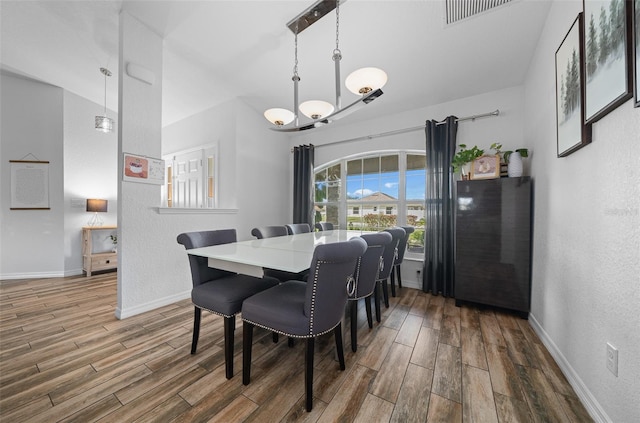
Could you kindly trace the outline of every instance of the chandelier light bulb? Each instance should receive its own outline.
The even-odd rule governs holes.
[[[365,67],[357,70],[353,72],[346,78],[345,83],[346,87],[352,92],[357,95],[364,95],[370,92],[383,87],[387,81],[387,74],[381,69],[373,67]]]
[[[280,126],[286,125],[293,121],[295,116],[294,113],[289,110],[281,108],[272,108],[265,111],[264,115],[267,120],[273,124],[279,127]]]
[[[326,101],[316,100],[310,100],[304,102],[299,105],[299,110],[306,116],[312,119],[316,120],[329,115],[334,112],[334,106]]]

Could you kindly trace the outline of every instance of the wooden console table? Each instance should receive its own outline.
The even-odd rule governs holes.
[[[85,271],[87,276],[91,276],[92,272],[97,271],[113,269],[117,269],[117,253],[112,251],[93,253],[92,234],[93,232],[102,231],[112,231],[117,229],[117,226],[87,226],[82,228],[83,248],[83,270]]]

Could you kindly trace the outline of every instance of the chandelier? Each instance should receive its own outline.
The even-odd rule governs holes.
[[[102,116],[95,116],[95,129],[102,132],[108,133],[113,131],[114,124],[114,120],[107,117],[106,94],[106,83],[107,77],[111,76],[112,74],[108,69],[104,68],[100,68],[100,72],[104,75],[104,111]]]
[[[263,116],[275,126],[270,129],[283,132],[293,132],[311,129],[325,125],[341,118],[361,108],[383,94],[381,89],[387,81],[387,74],[380,69],[373,67],[361,68],[351,73],[345,80],[346,87],[361,98],[342,108],[341,101],[340,62],[342,55],[339,46],[339,12],[340,0],[320,0],[289,22],[287,26],[294,34],[295,38],[294,47],[294,64],[292,80],[294,84],[294,98],[293,111],[281,108],[272,108],[265,111]],[[319,100],[311,100],[298,104],[298,86],[300,79],[298,72],[298,34],[334,9],[336,13],[336,45],[332,56],[335,66],[335,105]],[[298,111],[312,120],[306,123],[300,123]]]

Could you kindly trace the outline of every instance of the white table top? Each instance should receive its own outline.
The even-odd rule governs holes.
[[[259,277],[263,275],[263,268],[270,268],[295,273],[301,272],[309,268],[315,247],[321,244],[326,244],[344,241],[368,232],[356,230],[332,230],[261,239],[250,240],[233,243],[187,250],[189,254],[207,257],[209,266],[221,269]]]

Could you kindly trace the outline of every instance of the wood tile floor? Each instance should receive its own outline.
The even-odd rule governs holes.
[[[230,381],[224,378],[223,327],[221,318],[204,312],[197,355],[189,355],[194,308],[187,300],[123,320],[115,319],[116,273],[91,276],[4,282],[0,286],[0,420],[4,422],[271,422],[288,421],[323,422],[585,422],[592,421],[569,384],[526,320],[489,309],[454,306],[454,301],[404,287],[384,312],[382,323],[369,331],[362,303],[359,315],[358,352],[352,354],[348,335],[345,347],[347,369],[341,373],[334,358],[332,337],[316,342],[314,407],[311,413],[304,412],[303,342],[289,349],[285,340],[273,345],[269,332],[254,330],[252,381],[248,387],[241,384],[242,326],[238,318],[235,342],[235,375]]]

